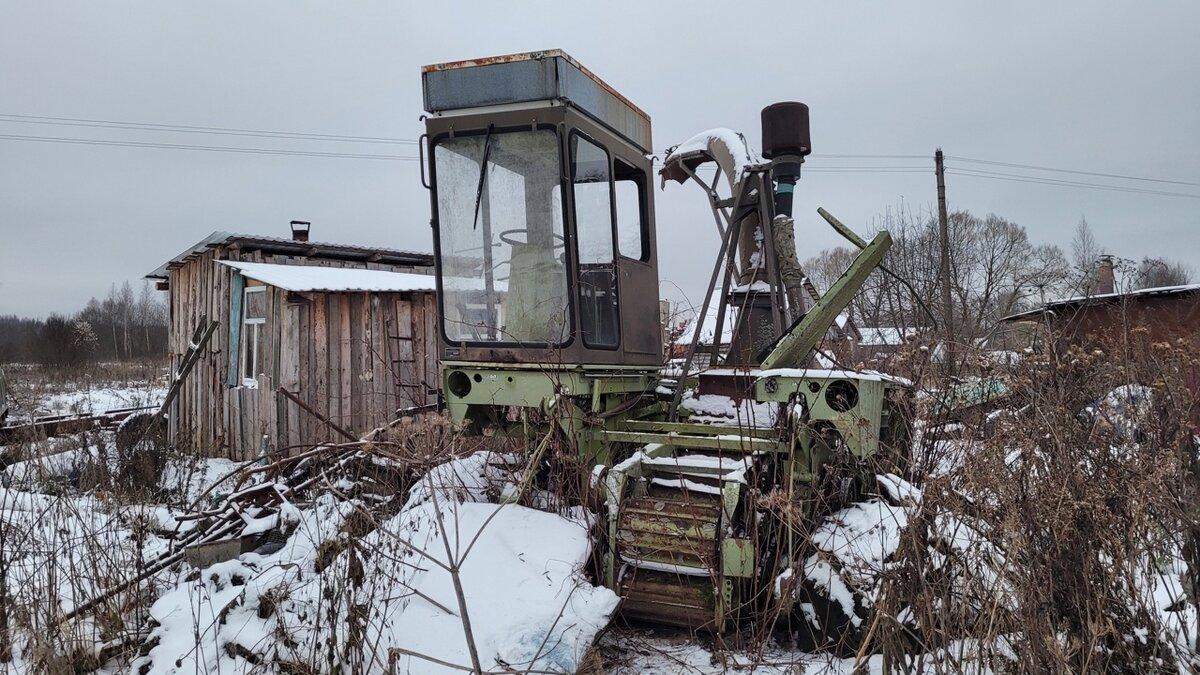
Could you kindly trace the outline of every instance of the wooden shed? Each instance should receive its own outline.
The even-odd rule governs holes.
[[[170,326],[169,355],[177,367],[187,351],[194,330],[204,317],[218,322],[218,328],[183,385],[172,410],[170,432],[178,447],[206,455],[244,459],[340,439],[324,422],[278,392],[281,386],[337,425],[357,435],[393,420],[397,409],[436,402],[438,382],[435,284],[432,255],[424,253],[307,242],[307,230],[290,240],[216,232],[148,275],[169,293]]]

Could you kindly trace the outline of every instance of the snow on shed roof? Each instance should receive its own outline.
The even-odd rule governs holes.
[[[920,334],[921,329],[913,327],[904,328],[883,326],[877,327],[864,327],[860,328],[861,339],[859,344],[865,346],[899,346],[905,344],[907,340]]]
[[[365,269],[227,261],[216,261],[222,264],[239,270],[242,275],[285,290],[299,292],[325,291],[330,292],[393,292],[436,291],[436,281],[433,275]]]
[[[421,266],[433,266],[433,258],[431,253],[386,248],[315,242],[303,242],[288,238],[240,234],[221,231],[215,231],[145,276],[152,279],[167,279],[171,268],[180,266],[211,249],[226,246],[237,246],[241,248],[294,256],[349,260],[367,260],[390,264]]]
[[[699,318],[699,311],[682,321],[683,325],[679,341],[684,344],[690,344],[697,330],[700,329],[700,340],[702,344],[712,344],[716,330],[717,317],[718,311],[716,307],[710,307],[707,314],[701,322]],[[727,344],[732,341],[733,331],[733,318],[730,312],[726,317],[722,327],[720,344]]]

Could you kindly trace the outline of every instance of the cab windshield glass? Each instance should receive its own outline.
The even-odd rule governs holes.
[[[558,145],[556,133],[550,130],[526,130],[452,137],[438,142],[434,152],[442,283],[443,326],[446,337],[455,342],[562,344],[570,333]]]

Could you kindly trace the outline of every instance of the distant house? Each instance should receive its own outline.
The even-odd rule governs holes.
[[[1099,258],[1094,275],[1094,286],[1088,294],[1048,302],[1032,309],[1005,317],[1001,321],[1017,328],[1024,327],[1025,333],[1043,340],[1053,340],[1064,350],[1073,345],[1089,351],[1098,348],[1107,349],[1130,338],[1130,331],[1135,328],[1144,328],[1150,341],[1156,342],[1184,340],[1200,349],[1200,284],[1183,285],[1125,291],[1117,291],[1113,256],[1104,255]]]
[[[1005,317],[1002,321],[1028,336],[1034,349],[1044,349],[1052,343],[1060,353],[1075,347],[1087,352],[1101,350],[1109,355],[1128,348],[1133,353],[1144,353],[1151,343],[1181,344],[1200,351],[1200,284],[1195,284],[1142,289],[1124,292],[1115,291],[1110,263],[1102,261],[1098,275],[1100,280],[1096,293],[1051,301],[1030,310]],[[1185,376],[1188,388],[1200,397],[1200,369],[1192,368]]]
[[[435,284],[432,255],[426,253],[309,242],[307,224],[295,222],[291,239],[215,232],[146,276],[169,294],[169,352],[174,365],[180,363],[203,316],[220,324],[201,359],[182,387],[171,417],[170,434],[180,447],[209,455],[243,459],[342,438],[314,415],[277,393],[279,386],[293,393],[321,415],[356,436],[395,418],[396,409],[435,402],[438,388]]]
[[[1076,346],[1086,350],[1107,349],[1130,338],[1130,332],[1137,328],[1145,329],[1149,341],[1158,342],[1184,340],[1200,348],[1200,284],[1142,289],[1125,292],[1105,292],[1050,301],[1033,309],[1005,317],[1002,321],[1012,324],[1026,324],[1042,338],[1054,340],[1061,348]]]
[[[858,343],[857,352],[860,358],[869,363],[880,363],[912,346],[922,333],[922,329],[913,327],[904,328],[885,326],[863,327],[858,330],[860,337]]]

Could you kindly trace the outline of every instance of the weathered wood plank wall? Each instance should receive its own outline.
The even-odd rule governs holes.
[[[391,421],[397,408],[436,402],[439,377],[437,362],[436,300],[432,292],[396,293],[291,293],[268,286],[257,387],[226,385],[231,361],[229,350],[230,301],[234,270],[214,262],[219,259],[286,264],[310,264],[409,271],[419,270],[377,264],[301,259],[229,249],[215,249],[170,271],[170,350],[176,364],[186,351],[188,338],[202,315],[220,322],[206,358],[201,360],[182,388],[171,421],[172,435],[182,448],[208,456],[219,456],[242,460],[258,457],[264,447],[274,453],[340,439],[296,404],[275,394],[281,385],[339,425],[359,434]]]

